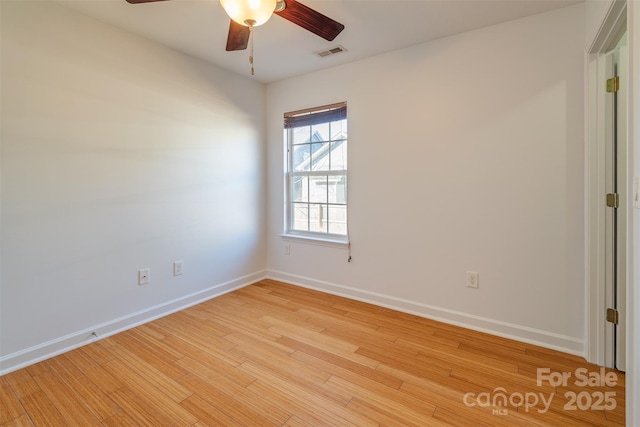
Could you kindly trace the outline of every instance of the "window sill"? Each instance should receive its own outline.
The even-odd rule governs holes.
[[[346,237],[344,238],[335,238],[318,236],[314,236],[295,234],[291,234],[285,233],[280,235],[284,240],[295,241],[295,242],[313,244],[323,246],[333,247],[347,249],[349,244],[349,242]]]

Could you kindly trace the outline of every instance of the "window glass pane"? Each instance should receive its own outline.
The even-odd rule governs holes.
[[[309,201],[312,203],[327,203],[327,176],[322,176],[318,177],[312,176],[314,177],[309,177]]]
[[[293,230],[304,231],[309,231],[309,224],[308,205],[301,203],[293,203],[291,211],[292,219],[291,226]]]
[[[330,140],[330,123],[322,123],[320,124],[315,124],[311,126],[311,138],[312,142],[325,142]]]
[[[308,177],[294,176],[292,179],[292,188],[291,201],[296,202],[308,202],[309,198],[308,189]]]
[[[292,128],[292,144],[299,144],[306,143],[310,142],[311,132],[311,126],[304,126],[302,127],[296,127]]]
[[[346,214],[347,216],[346,206],[336,206],[332,205],[328,207],[328,233],[337,234],[346,234]]]
[[[309,231],[327,233],[327,205],[317,204],[310,204],[309,207]]]
[[[329,170],[330,158],[330,143],[315,143],[311,145],[311,155],[312,159],[311,166],[311,170],[316,171]]]
[[[331,122],[331,140],[347,139],[347,120],[345,119],[343,120]]]
[[[328,195],[328,202],[331,203],[346,204],[346,180],[344,176],[329,176]]]
[[[285,114],[285,135],[288,152],[287,170],[289,183],[286,197],[289,202],[288,230],[298,232],[302,235],[306,233],[320,233],[346,236],[347,198],[347,131],[346,105],[334,105]]]
[[[294,145],[292,148],[292,165],[294,171],[308,171],[310,166],[310,144],[305,144],[303,145]]]
[[[347,170],[347,141],[345,140],[343,141],[337,141],[331,143],[331,159],[330,170]]]

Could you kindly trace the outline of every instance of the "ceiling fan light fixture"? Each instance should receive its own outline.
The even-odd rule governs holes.
[[[220,0],[220,2],[225,11],[231,19],[241,25],[252,27],[258,26],[264,24],[272,15],[276,7],[276,0]]]

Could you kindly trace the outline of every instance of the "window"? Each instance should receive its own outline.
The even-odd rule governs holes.
[[[284,118],[285,138],[287,149],[286,193],[287,198],[286,221],[286,234],[295,236],[347,242],[347,131],[346,102],[302,111],[287,113]]]

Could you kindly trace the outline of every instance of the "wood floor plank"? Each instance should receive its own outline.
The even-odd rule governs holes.
[[[425,425],[424,421],[419,425],[407,422],[407,420],[402,418],[402,416],[397,413],[389,413],[381,409],[376,405],[368,402],[357,397],[353,397],[348,404],[346,408],[360,414],[373,422],[377,422],[381,425],[386,425],[393,426],[400,425],[408,427],[421,427]]]
[[[388,351],[374,344],[372,344],[367,347],[360,347],[357,351],[357,353],[377,362],[376,368],[381,364],[385,364],[417,375],[429,378],[440,377],[448,378],[452,368],[445,363],[438,363],[440,359],[434,358],[424,358],[419,359],[419,353],[410,355],[405,352],[403,353],[392,348]],[[401,357],[395,357],[399,355],[404,355]]]
[[[188,311],[176,312],[165,318],[168,321],[173,324],[179,324],[184,328],[190,330],[198,330],[207,336],[214,337],[223,337],[229,333],[229,331],[217,324],[213,323],[205,323],[212,315],[207,314],[206,318],[198,318],[201,316],[193,316],[191,313],[195,310],[190,310]]]
[[[78,399],[75,393],[54,373],[47,371],[35,377],[35,379],[48,398],[55,406],[66,420],[75,420],[79,425],[88,426],[100,426],[100,420],[87,408],[82,400]]]
[[[138,427],[140,424],[134,420],[131,416],[124,412],[119,412],[119,413],[108,418],[103,421],[103,424],[107,427]]]
[[[180,378],[188,373],[174,364],[173,362],[184,356],[174,351],[170,352],[163,350],[163,346],[158,344],[149,343],[134,331],[126,331],[114,337],[114,341],[133,355],[134,355],[142,361],[168,377],[174,379]]]
[[[139,379],[138,384],[151,385],[176,402],[179,402],[190,396],[192,393],[182,387],[172,378],[167,376],[153,366],[148,364],[142,359],[139,358],[128,350],[119,346],[114,346],[111,351],[117,356],[120,368],[118,371],[120,373],[124,371],[123,366],[127,366],[128,376],[131,379]],[[109,365],[117,361],[113,360],[107,364]],[[116,371],[111,370],[112,374]],[[131,384],[130,380],[127,384]]]
[[[70,351],[64,355],[78,368],[78,369],[107,395],[124,386],[122,382],[117,380],[115,377],[105,370],[103,366],[99,364],[85,352],[81,348]]]
[[[165,330],[167,334],[170,334],[193,341],[197,341],[208,344],[213,344],[220,348],[228,349],[233,346],[222,338],[225,335],[220,335],[218,330],[207,325],[202,322],[198,322],[192,319],[186,322],[187,316],[176,316],[175,312],[174,314],[165,318],[156,319],[155,323]]]
[[[21,402],[33,424],[37,427],[42,426],[63,426],[68,424],[58,409],[55,403],[51,401],[43,391],[38,391],[38,392],[30,394],[22,398]]]
[[[191,392],[181,387],[178,383],[172,384],[166,381],[160,381],[156,378],[147,378],[140,375],[126,363],[119,359],[115,359],[103,365],[109,372],[125,384],[125,387],[117,390],[109,395],[119,406],[133,417],[129,411],[143,410],[153,415],[157,412],[161,413],[165,413],[169,415],[175,414],[174,418],[182,419],[187,418],[189,414],[185,414],[183,409],[177,404],[191,395]],[[184,399],[177,399],[176,394],[168,391],[175,396],[170,397],[167,393],[163,386],[168,383],[172,389],[177,390],[180,396],[184,396]],[[141,416],[146,419],[144,414]]]
[[[9,386],[4,384],[0,386],[0,424],[7,423],[26,414],[26,412],[19,400]]]
[[[439,349],[434,346],[432,348],[422,349],[416,357],[419,361],[423,359],[429,361],[435,359],[448,363],[451,366],[472,366],[480,370],[493,370],[514,373],[518,373],[518,365],[512,361],[507,361],[501,360],[481,354],[476,353],[470,356],[457,349]]]
[[[213,362],[220,361],[229,365],[237,367],[245,360],[236,355],[229,352],[230,348],[218,348],[212,343],[205,343],[197,341],[192,341],[186,336],[180,337],[172,335],[168,335],[163,341],[167,344],[179,349],[192,357],[199,357],[205,359],[212,358]]]
[[[322,328],[322,333],[352,342],[357,344],[380,341],[388,343],[392,343],[397,339],[397,335],[389,333],[380,332],[378,328],[366,323],[333,314],[328,314],[306,309],[302,309],[298,312],[306,315],[307,319],[304,323],[316,326],[318,329]]]
[[[326,372],[331,375],[336,375],[356,383],[358,379],[371,380],[379,383],[391,388],[399,388],[403,381],[394,375],[388,374],[379,370],[379,366],[374,369],[351,361],[332,354],[301,343],[296,343],[297,351],[291,355],[291,357],[313,366]]]
[[[154,325],[153,323],[144,324],[139,326],[134,329],[139,334],[146,337],[150,341],[154,340],[159,343],[165,336],[162,331],[158,329],[153,327]]]
[[[206,402],[209,407],[219,408],[221,413],[227,416],[229,420],[234,420],[238,425],[249,426],[270,426],[277,425],[264,414],[254,409],[248,404],[242,404],[233,396],[216,388],[211,386],[194,375],[191,375],[181,380],[182,384],[195,391],[195,395],[202,401]],[[192,401],[193,402],[182,405],[188,409],[188,405],[195,405],[198,401]],[[280,424],[284,421],[280,419]]]
[[[339,420],[329,417],[325,417],[326,412],[318,410],[317,407],[306,404],[306,402],[296,399],[292,399],[290,394],[272,385],[259,380],[251,384],[248,388],[251,392],[261,396],[269,396],[269,400],[274,406],[283,411],[289,411],[294,414],[295,420],[303,425],[318,426],[339,426]],[[290,416],[287,421],[293,420]]]
[[[202,364],[193,360],[187,356],[179,361],[183,367],[188,367],[192,374],[180,380],[181,384],[193,391],[194,394],[201,395],[206,392],[208,394],[225,394],[232,397],[238,402],[234,406],[237,408],[242,408],[246,406],[253,410],[259,411],[264,417],[276,424],[281,423],[290,417],[291,413],[285,410],[281,410],[273,405],[268,396],[260,396],[252,392],[248,386],[243,386],[232,380],[224,376],[219,375],[217,371],[206,364]],[[195,382],[189,379],[195,376],[202,382]]]
[[[59,357],[52,359],[52,369],[58,376],[84,405],[101,421],[114,415],[121,410],[102,390],[80,371],[64,354]]]
[[[615,384],[576,384],[576,369],[597,373],[600,369],[580,357],[455,326],[273,280],[264,280],[162,318],[0,377],[0,427],[15,425],[54,426],[240,426],[335,427],[402,426],[625,426],[625,373],[605,369],[604,373],[617,377]],[[607,392],[611,408],[572,408],[571,393],[581,396],[583,403]],[[570,372],[573,380],[561,385],[537,384],[539,369],[557,373]],[[548,402],[532,401],[534,394],[548,398]],[[499,398],[517,397],[510,402]]]
[[[2,424],[2,427],[33,427],[33,425],[29,417],[25,414],[19,417],[12,420],[6,423]]]
[[[309,423],[305,421],[298,416],[294,415],[289,418],[285,424],[283,424],[283,427],[315,427],[314,424]]]
[[[274,374],[284,378],[291,383],[299,385],[307,390],[318,395],[329,399],[341,405],[346,405],[351,397],[328,390],[322,385],[331,375],[313,366],[308,366],[295,359],[288,357],[274,357],[264,358],[265,353],[260,354],[258,357],[252,357],[253,351],[239,347],[233,351],[243,351],[246,356],[247,360]]]
[[[200,357],[196,354],[193,354],[176,361],[177,365],[182,367],[192,373],[197,373],[203,376],[207,376],[211,373],[216,374],[210,378],[215,381],[219,381],[226,379],[244,388],[256,380],[254,377],[238,369],[214,358],[207,359]],[[199,363],[201,367],[206,369],[206,371],[197,369],[198,365],[194,363]]]
[[[250,317],[246,317],[238,318],[237,311],[226,312],[223,310],[218,310],[214,313],[212,313],[211,321],[224,326],[230,330],[230,334],[235,332],[258,335],[265,339],[276,340],[280,335],[272,332],[267,329],[274,325],[263,319],[267,312],[261,310],[252,312]],[[250,310],[251,310],[251,307],[245,307]]]
[[[278,340],[281,336],[276,333],[276,338],[270,337],[266,337],[258,331],[259,332],[245,331],[234,332],[224,337],[229,341],[235,343],[237,349],[237,346],[248,346],[257,348],[258,351],[267,350],[272,353],[285,357],[294,352],[294,350],[280,343]],[[236,353],[235,348],[230,350],[231,353]]]
[[[354,397],[347,407],[370,418],[379,422],[381,426],[399,426],[408,427],[412,425],[398,413],[386,413],[382,410],[371,403]],[[418,425],[412,424],[416,427],[422,427],[426,426],[433,427],[440,427],[449,426],[449,425],[432,417]]]
[[[350,391],[356,397],[363,401],[368,402],[380,411],[384,412],[388,417],[394,415],[400,417],[403,423],[407,425],[426,425],[430,420],[435,409],[435,405],[431,403],[418,400],[409,395],[397,390],[388,388],[381,392],[375,392],[368,388],[350,382],[337,376],[334,376],[327,381],[327,385]]]
[[[448,328],[444,329],[442,325],[438,325],[435,329],[434,336],[449,340],[456,343],[463,343],[477,347],[482,348],[503,347],[522,354],[526,352],[526,344],[505,338],[474,331],[465,330],[461,328]]]
[[[15,394],[18,399],[20,399],[33,393],[40,391],[40,388],[25,368],[21,370],[15,371],[2,376],[2,384],[8,385]]]
[[[251,362],[245,362],[240,368],[259,379],[252,386],[260,382],[267,383],[271,387],[275,388],[288,395],[290,400],[295,399],[304,402],[307,406],[315,409],[315,414],[319,415],[323,418],[337,425],[366,427],[364,426],[377,426],[377,423],[372,423],[368,422],[361,417],[345,409],[346,408],[325,396],[308,390],[307,388],[291,382],[256,365]],[[330,392],[330,387],[325,388]]]
[[[32,377],[34,377],[38,375],[44,374],[50,371],[50,362],[49,360],[45,360],[32,365],[27,367],[26,370]]]
[[[199,394],[195,394],[181,402],[181,406],[198,418],[200,422],[208,426],[218,426],[239,427],[243,427],[243,424],[221,410],[217,405],[209,403],[201,398]]]
[[[178,426],[191,425],[199,420],[191,413],[177,404],[173,405],[169,404],[170,399],[156,399],[157,395],[143,395],[130,389],[126,386],[109,395],[139,426]]]
[[[164,343],[163,339],[166,338],[166,334],[159,338],[156,334],[143,332],[143,329],[135,328],[128,331],[128,335],[132,338],[133,342],[142,347],[144,347],[147,353],[155,354],[157,358],[169,361],[174,361],[184,356],[185,355],[174,348]],[[116,337],[120,335],[119,333]]]
[[[101,365],[110,361],[114,359],[115,356],[107,350],[108,346],[103,345],[102,341],[95,342],[80,348],[79,350],[86,353],[95,363]]]
[[[378,362],[366,356],[356,353],[359,347],[355,344],[339,339],[324,335],[319,332],[301,327],[294,324],[288,324],[277,319],[269,318],[276,324],[268,330],[270,330],[288,338],[311,345],[318,345],[327,350],[346,359],[359,363],[363,365],[375,368]]]
[[[285,317],[288,315],[295,315],[294,313],[301,307],[300,304],[291,300],[273,295],[271,293],[257,292],[255,287],[246,287],[239,290],[235,293],[251,304],[260,305],[262,309],[272,313],[277,313],[281,316]]]
[[[336,315],[341,315],[347,313],[344,311],[334,307],[335,304],[344,300],[339,297],[333,297],[329,295],[323,295],[319,296],[315,291],[303,288],[283,287],[281,283],[274,282],[269,286],[265,287],[268,291],[270,295],[278,296],[296,302],[305,307],[311,308],[315,311]]]
[[[271,349],[267,347],[260,348],[246,344],[242,344],[232,350],[234,353],[239,354],[246,360],[266,368],[275,373],[280,374],[294,380],[298,380],[304,382],[321,383],[327,380],[330,375],[312,365],[305,365],[296,359],[292,359],[288,353],[284,355],[278,352],[271,351]]]

